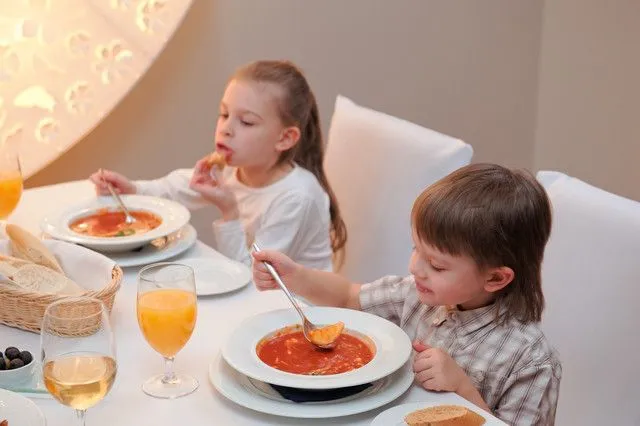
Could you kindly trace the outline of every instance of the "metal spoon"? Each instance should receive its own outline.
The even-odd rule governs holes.
[[[133,224],[136,220],[129,212],[125,205],[120,197],[109,182],[104,178],[104,171],[100,168],[100,173],[102,181],[107,187],[112,196],[116,201],[120,208],[125,214],[125,224],[129,225]]]
[[[303,334],[307,341],[308,341],[315,346],[322,349],[331,349],[336,345],[336,340],[328,344],[319,344],[314,341],[312,337],[314,331],[324,328],[316,325],[309,321],[298,304],[296,300],[292,295],[273,266],[268,262],[263,262],[263,263],[271,275],[286,295],[298,313],[302,320],[303,326]],[[259,252],[260,250],[259,246],[254,242],[252,245],[254,251]]]

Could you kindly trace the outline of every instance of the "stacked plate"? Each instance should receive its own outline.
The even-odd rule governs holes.
[[[0,389],[0,422],[6,420],[9,426],[17,425],[22,426],[45,426],[46,422],[45,417],[36,404],[29,399],[19,394],[4,389]]]
[[[220,394],[238,404],[256,411],[277,415],[300,418],[326,418],[350,415],[374,409],[394,400],[403,394],[413,383],[413,375],[409,362],[411,344],[407,335],[396,325],[382,318],[363,312],[337,308],[321,307],[311,307],[304,310],[310,321],[320,325],[341,321],[345,323],[345,333],[357,338],[369,347],[373,356],[370,361],[358,368],[338,374],[296,374],[278,369],[262,361],[259,352],[262,344],[275,336],[282,336],[276,332],[301,323],[294,309],[277,310],[257,315],[242,322],[225,343],[220,354],[210,365],[210,380]],[[340,350],[340,341],[334,351]]]
[[[45,217],[40,224],[44,234],[52,238],[79,244],[107,255],[123,267],[143,265],[169,259],[189,249],[197,240],[196,230],[189,224],[190,212],[183,206],[176,202],[161,198],[137,195],[121,195],[124,203],[133,214],[140,213],[150,214],[160,221],[151,229],[134,233],[125,228],[116,235],[104,236],[78,231],[77,224],[83,220],[107,213],[119,212],[118,206],[111,197],[99,197],[90,199],[69,208],[62,212]]]

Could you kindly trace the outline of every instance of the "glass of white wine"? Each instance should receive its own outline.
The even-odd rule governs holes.
[[[44,383],[49,393],[61,403],[74,409],[77,416],[77,425],[84,426],[87,410],[101,401],[110,390],[115,380],[117,369],[114,337],[105,305],[98,299],[87,297],[70,297],[61,299],[49,305],[44,314],[41,331],[41,355]]]

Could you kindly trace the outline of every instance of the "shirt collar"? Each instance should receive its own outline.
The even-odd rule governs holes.
[[[496,321],[499,316],[497,304],[494,303],[487,306],[475,309],[461,311],[455,306],[442,306],[438,307],[433,318],[433,326],[439,326],[445,322],[452,321],[461,329],[463,334],[470,334]]]

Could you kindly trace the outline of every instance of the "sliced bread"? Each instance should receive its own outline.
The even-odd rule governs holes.
[[[78,295],[86,291],[75,283],[75,282],[61,274],[45,266],[36,264],[28,264],[19,268],[13,277],[13,281],[22,288],[28,291],[47,294],[72,295]]]
[[[15,257],[10,256],[6,256],[2,254],[0,254],[0,263],[8,264],[9,265],[15,268],[19,268],[27,264],[33,263],[33,262]]]
[[[441,405],[414,411],[408,414],[405,418],[406,424],[410,426],[479,426],[485,423],[485,419],[481,416],[465,407],[454,405]]]
[[[10,263],[4,261],[0,261],[0,275],[1,275],[12,280],[18,270],[19,269]]]
[[[53,254],[38,238],[22,228],[13,224],[7,224],[6,228],[6,232],[11,241],[11,254],[15,257],[25,260],[47,267],[64,275],[64,271]]]

